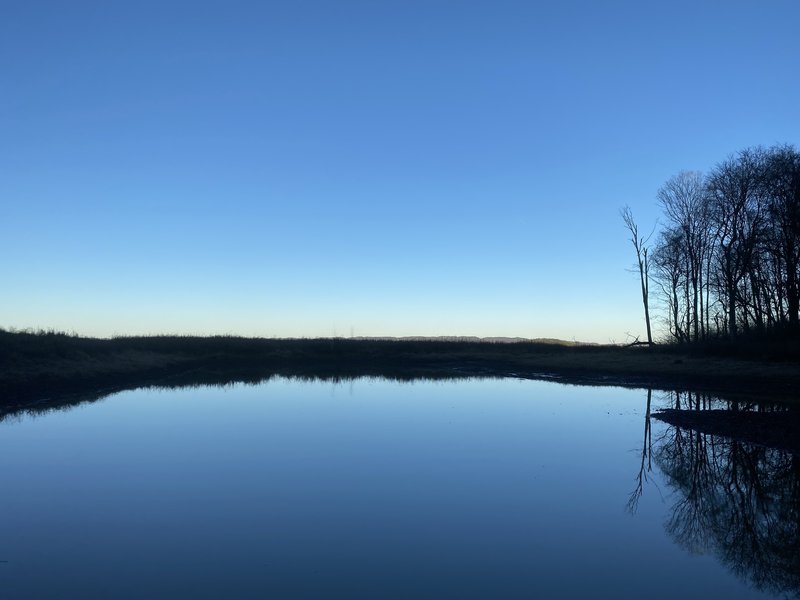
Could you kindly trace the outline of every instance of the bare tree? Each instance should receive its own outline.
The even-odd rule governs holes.
[[[710,248],[709,209],[706,200],[705,181],[699,172],[683,171],[666,182],[658,191],[657,198],[672,226],[681,236],[685,261],[687,296],[687,333],[693,332],[695,342],[705,335],[705,323],[704,314],[707,309],[704,305],[703,292],[704,284],[704,264]]]
[[[670,333],[679,342],[696,342],[720,334],[735,337],[740,333],[773,334],[800,336],[800,154],[792,145],[778,145],[770,148],[754,147],[739,151],[714,167],[705,179],[700,173],[684,171],[666,181],[658,191],[657,198],[662,209],[664,226],[648,254],[648,239],[641,236],[629,208],[625,207],[621,213],[636,251],[646,318],[649,326],[648,285],[648,258],[653,262],[657,294],[663,301]]]
[[[659,285],[661,293],[666,300],[668,329],[673,338],[679,342],[689,342],[689,335],[686,323],[685,312],[682,308],[680,293],[681,289],[685,289],[685,264],[683,234],[675,228],[668,228],[660,232],[653,256],[653,263],[656,267],[654,278]]]
[[[726,310],[728,335],[735,337],[738,330],[737,308],[744,308],[747,277],[752,274],[764,209],[761,193],[761,167],[763,163],[763,151],[759,148],[746,150],[718,165],[711,173],[708,182],[714,224],[718,241],[720,262],[718,276]],[[743,316],[746,320],[746,314],[743,309]]]
[[[779,300],[779,309],[785,298],[786,308],[785,313],[781,309],[777,319],[783,320],[785,314],[789,324],[794,330],[800,326],[800,239],[800,153],[791,146],[771,147],[766,158],[764,183],[771,229],[768,242],[768,250],[777,266],[775,275],[776,293]]]
[[[640,236],[638,230],[638,226],[635,221],[631,210],[629,206],[625,206],[620,212],[623,221],[631,236],[630,240],[635,249],[640,279],[642,299],[644,308],[648,345],[652,346],[653,342],[652,338],[649,308],[649,274],[648,251],[647,243],[650,236],[644,237]]]

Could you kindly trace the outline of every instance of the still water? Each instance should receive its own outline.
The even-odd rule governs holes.
[[[797,596],[797,526],[798,508],[785,498],[797,481],[783,481],[775,492],[789,509],[753,507],[752,523],[741,526],[743,508],[727,507],[720,485],[708,483],[730,454],[724,440],[716,441],[713,465],[693,465],[698,440],[647,416],[647,391],[578,387],[515,379],[401,383],[377,379],[336,382],[275,379],[262,384],[122,392],[96,402],[42,415],[11,417],[0,423],[0,597],[9,599],[174,598],[637,598],[769,598]],[[757,449],[766,465],[797,459]],[[675,402],[669,394],[652,394],[652,409]],[[775,549],[766,548],[756,529],[766,523]],[[739,475],[736,486],[750,485]]]

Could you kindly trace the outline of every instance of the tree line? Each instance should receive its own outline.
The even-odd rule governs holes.
[[[719,337],[735,338],[746,332],[800,332],[800,153],[790,144],[769,147],[750,147],[730,156],[706,174],[694,171],[683,171],[666,181],[657,192],[657,200],[663,212],[659,230],[646,237],[641,234],[629,208],[623,209],[622,216],[636,252],[649,344],[653,343],[650,321],[650,282],[663,310],[663,317],[670,339],[679,342],[696,342]]]

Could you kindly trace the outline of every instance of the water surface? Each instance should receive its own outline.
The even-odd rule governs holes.
[[[585,388],[514,379],[403,383],[366,379],[338,383],[276,379],[260,385],[129,391],[63,411],[8,419],[0,424],[0,561],[0,586],[4,598],[572,598],[793,598],[798,592],[789,544],[797,544],[797,459],[791,455],[744,447],[757,474],[783,468],[770,508],[754,503],[753,523],[773,524],[777,502],[784,535],[765,565],[747,563],[753,552],[768,552],[730,521],[730,536],[702,512],[705,505],[728,506],[713,470],[727,478],[732,448],[723,440],[703,439],[702,449],[713,448],[714,465],[698,465],[700,436],[647,419],[647,392],[614,388]],[[674,403],[673,396],[654,394],[651,407]],[[742,509],[733,508],[730,518],[741,520]],[[739,474],[737,486],[754,485]]]

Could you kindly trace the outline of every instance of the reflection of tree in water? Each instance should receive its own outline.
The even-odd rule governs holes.
[[[800,457],[790,452],[670,425],[652,444],[646,437],[646,452],[665,475],[669,485],[679,493],[679,499],[672,508],[665,528],[680,546],[693,553],[712,553],[737,575],[752,582],[758,589],[800,597]],[[668,398],[676,409],[701,410],[720,407],[720,401],[703,394],[674,392]],[[649,412],[650,396],[649,392],[645,432],[649,436]],[[753,407],[729,404],[729,410],[746,410]],[[641,495],[641,473],[637,494]],[[770,410],[761,406],[757,410]]]
[[[651,421],[650,417],[651,413],[652,389],[647,389],[647,400],[645,416],[644,432],[641,455],[641,462],[639,471],[636,480],[637,484],[633,492],[631,492],[626,508],[632,515],[636,512],[639,500],[641,497],[644,489],[644,485],[648,480],[648,475],[652,469],[652,438]]]

